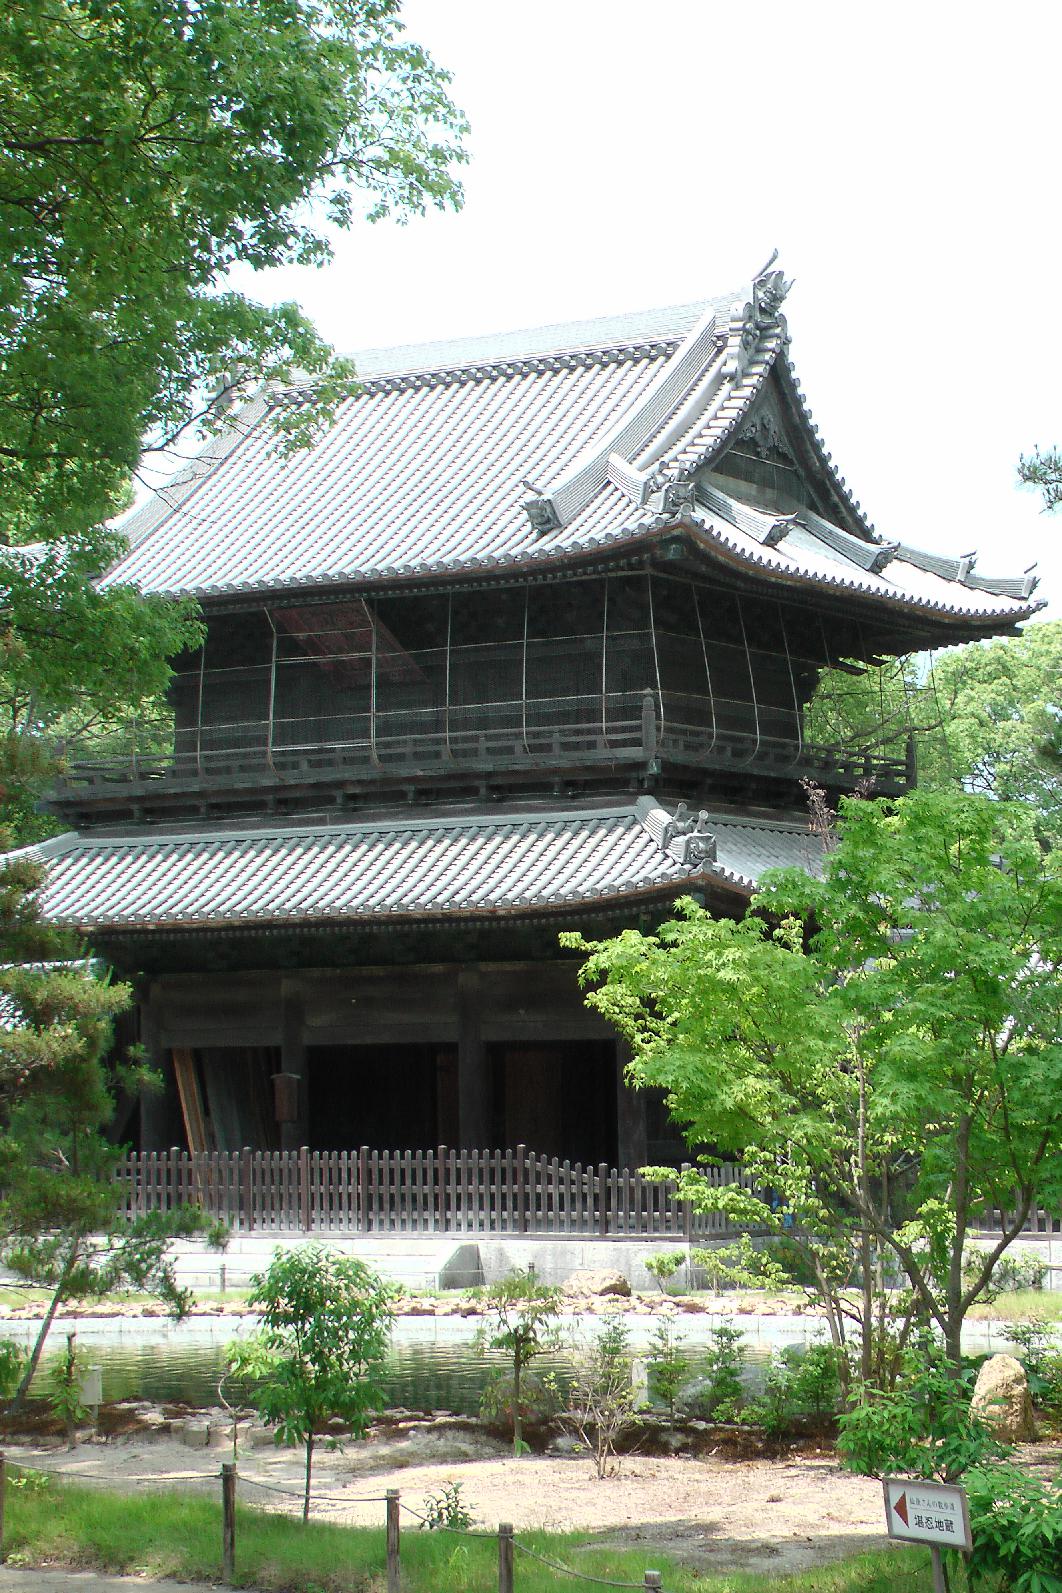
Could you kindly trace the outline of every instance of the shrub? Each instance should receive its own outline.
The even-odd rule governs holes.
[[[634,1401],[628,1327],[620,1317],[612,1317],[602,1325],[594,1341],[577,1355],[569,1396],[567,1420],[593,1455],[597,1477],[601,1480],[612,1471],[620,1436],[632,1425]]]
[[[683,1251],[663,1251],[647,1258],[645,1262],[645,1268],[656,1280],[662,1292],[667,1292],[667,1286],[673,1276],[685,1264],[686,1256]]]
[[[421,1523],[421,1530],[438,1530],[467,1531],[473,1524],[474,1518],[463,1496],[461,1482],[444,1482],[436,1492],[428,1494],[424,1500],[424,1517]]]
[[[668,1308],[657,1317],[646,1360],[649,1388],[652,1397],[666,1406],[670,1419],[674,1420],[676,1400],[686,1378],[686,1368],[679,1348],[680,1339],[676,1332],[674,1308]]]
[[[864,1388],[858,1401],[841,1416],[838,1449],[847,1468],[872,1477],[895,1473],[952,1482],[970,1470],[1003,1458],[1007,1451],[983,1421],[970,1411],[970,1375],[959,1378],[949,1373],[938,1349],[931,1345],[909,1356],[906,1372],[895,1389],[887,1392]]]
[[[1010,1466],[997,1465],[971,1470],[964,1479],[969,1505],[973,1548],[969,1562],[970,1580],[995,1579],[999,1593],[1062,1593],[1062,1475],[1053,1483],[1034,1478]]]
[[[479,1351],[490,1349],[503,1351],[509,1359],[512,1370],[511,1400],[514,1456],[518,1457],[527,1450],[522,1435],[523,1376],[531,1360],[559,1344],[557,1321],[560,1307],[558,1291],[538,1282],[530,1271],[514,1273],[489,1287],[484,1297],[489,1311],[474,1340]]]
[[[1002,1294],[1028,1289],[1041,1290],[1047,1274],[1047,1264],[1036,1256],[1013,1252],[998,1257],[990,1281],[980,1296],[982,1302],[991,1303]],[[964,1288],[968,1288],[977,1276],[984,1259],[981,1251],[976,1248],[964,1252],[962,1260],[962,1278]]]
[[[702,1394],[702,1404],[709,1419],[720,1421],[733,1420],[738,1414],[744,1402],[742,1375],[746,1360],[742,1330],[726,1323],[720,1323],[712,1330],[710,1345],[703,1362],[705,1384]]]

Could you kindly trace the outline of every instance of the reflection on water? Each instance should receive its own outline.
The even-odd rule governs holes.
[[[141,1399],[159,1403],[181,1403],[196,1406],[211,1406],[219,1403],[218,1385],[225,1372],[225,1352],[223,1344],[179,1345],[170,1343],[161,1345],[86,1345],[86,1359],[102,1368],[105,1401]],[[505,1371],[505,1357],[497,1354],[478,1355],[468,1342],[397,1345],[391,1349],[383,1380],[386,1405],[416,1410],[477,1414],[484,1385],[495,1370]],[[553,1372],[563,1388],[570,1373],[570,1357],[559,1352],[537,1358],[533,1366],[537,1373]],[[232,1406],[247,1402],[239,1381],[230,1377],[221,1384],[224,1397]],[[57,1342],[56,1354],[47,1359],[34,1384],[34,1394],[44,1393],[43,1383],[62,1346]],[[685,1350],[691,1377],[696,1375],[703,1348]]]
[[[105,1400],[141,1399],[209,1407],[218,1403],[218,1384],[225,1371],[225,1346],[235,1334],[246,1334],[253,1325],[248,1318],[193,1318],[176,1326],[164,1320],[110,1319],[56,1324],[34,1391],[39,1394],[48,1369],[63,1351],[67,1329],[76,1329],[87,1363],[102,1367]],[[477,1322],[459,1318],[400,1319],[385,1370],[384,1391],[387,1404],[415,1410],[445,1410],[463,1414],[477,1414],[483,1389],[492,1372],[505,1369],[504,1356],[478,1354],[472,1342]],[[823,1337],[823,1325],[811,1317],[741,1318],[750,1387],[761,1383],[770,1350],[786,1344],[805,1344]],[[692,1380],[699,1375],[714,1322],[707,1316],[680,1317],[676,1325],[681,1354]],[[1006,1347],[997,1325],[976,1322],[964,1339],[964,1347],[971,1354]],[[627,1319],[634,1354],[644,1355],[655,1324],[650,1316],[631,1314]],[[563,1386],[571,1365],[570,1350],[537,1359],[535,1370],[555,1373]],[[0,1324],[0,1335],[31,1343],[38,1324],[19,1321]],[[239,1385],[227,1378],[222,1389],[230,1404],[245,1403]],[[601,1318],[591,1318],[580,1325],[583,1335],[594,1335]]]

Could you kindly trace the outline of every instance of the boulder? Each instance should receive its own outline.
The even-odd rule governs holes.
[[[982,1419],[1000,1439],[1006,1442],[1024,1442],[1036,1437],[1027,1377],[1022,1364],[1013,1356],[998,1353],[985,1361],[979,1371],[971,1404],[971,1411]]]
[[[187,1448],[206,1448],[210,1445],[211,1429],[209,1422],[188,1419],[184,1421],[180,1437]]]
[[[572,1273],[563,1286],[566,1294],[580,1294],[594,1297],[611,1296],[628,1297],[632,1294],[629,1280],[619,1270],[609,1269],[584,1269]]]

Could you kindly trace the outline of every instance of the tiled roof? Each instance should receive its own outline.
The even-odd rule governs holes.
[[[158,592],[215,595],[365,583],[435,574],[531,569],[679,527],[708,555],[796,586],[845,589],[929,612],[1012,623],[1031,612],[1029,579],[996,581],[971,574],[970,560],[945,560],[879,539],[825,453],[789,363],[780,273],[766,270],[741,297],[492,337],[358,355],[363,385],[314,447],[290,459],[279,456],[268,416],[275,396],[258,395],[188,470],[122,524],[131,549],[106,579]],[[774,372],[836,508],[836,524],[809,513],[783,538],[757,535],[756,510],[714,497],[705,476],[757,410]]]
[[[717,815],[709,816],[710,842],[687,858],[687,847],[706,838],[703,824],[689,841],[690,824],[671,839],[664,831],[673,816],[647,797],[623,807],[591,807],[564,813],[527,812],[503,818],[481,815],[425,819],[107,837],[66,835],[31,850],[48,868],[41,904],[46,920],[90,934],[108,930],[393,921],[397,918],[542,912],[645,893],[677,893],[701,879],[748,894],[766,867],[813,866],[817,848],[804,823]]]

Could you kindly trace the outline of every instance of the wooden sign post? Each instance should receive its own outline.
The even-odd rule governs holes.
[[[935,1593],[949,1593],[942,1557],[943,1547],[970,1550],[972,1546],[966,1491],[957,1486],[913,1479],[884,1478],[883,1483],[888,1535],[908,1543],[929,1545],[931,1553]]]

